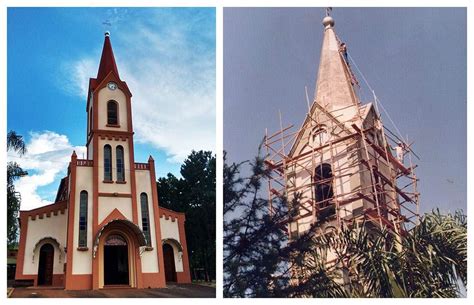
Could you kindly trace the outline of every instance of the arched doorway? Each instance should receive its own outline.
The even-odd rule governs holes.
[[[50,243],[46,243],[41,246],[40,251],[38,269],[38,285],[52,285],[53,274],[54,258],[54,248]]]
[[[139,259],[140,251],[139,247],[146,246],[146,239],[143,233],[139,227],[130,221],[125,219],[112,219],[103,225],[97,233],[94,241],[92,254],[93,258],[98,257],[98,275],[97,282],[94,283],[97,288],[103,288],[107,286],[121,285],[120,286],[126,285],[130,287],[137,287],[138,283],[137,275],[140,269],[140,261]]]
[[[176,275],[176,271],[174,255],[174,251],[172,246],[164,242],[163,247],[163,253],[165,269],[165,276],[166,282],[176,282],[177,280]]]
[[[104,285],[129,285],[129,269],[128,244],[125,238],[119,234],[115,233],[107,236],[104,243]]]

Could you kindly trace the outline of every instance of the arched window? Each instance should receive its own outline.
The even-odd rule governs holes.
[[[333,192],[333,176],[331,167],[328,163],[324,163],[316,167],[314,176],[315,188],[315,198],[318,206],[320,210],[319,217],[321,221],[332,215],[335,214],[335,210],[332,199],[334,195]]]
[[[125,238],[122,236],[118,234],[110,234],[105,241],[104,245],[107,246],[127,246],[127,242]]]
[[[141,205],[142,225],[142,229],[147,241],[147,246],[151,246],[150,227],[149,220],[148,201],[147,194],[145,193],[141,193],[140,197]]]
[[[110,125],[118,125],[118,104],[116,101],[110,100],[107,104],[107,111],[108,117],[107,124]]]
[[[119,146],[116,147],[116,152],[117,180],[118,181],[122,182],[125,181],[124,170],[124,152],[123,147],[119,145]]]
[[[88,192],[86,191],[81,191],[80,194],[79,220],[79,247],[87,247],[87,226],[88,204]]]
[[[111,146],[109,145],[105,145],[104,148],[104,180],[107,181],[112,181],[112,153]]]
[[[312,142],[313,146],[319,146],[324,145],[327,141],[329,136],[325,125],[317,125],[319,126],[315,126],[311,132]]]

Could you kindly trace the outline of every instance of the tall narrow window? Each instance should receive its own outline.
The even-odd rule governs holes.
[[[324,220],[335,213],[335,209],[333,203],[333,176],[331,166],[325,163],[316,167],[314,178],[315,184],[315,195],[317,204],[319,208],[319,216],[320,220]]]
[[[124,172],[124,151],[122,146],[117,146],[116,151],[116,163],[117,169],[117,181],[121,182],[125,181]]]
[[[142,229],[144,234],[146,238],[147,246],[151,246],[150,229],[149,220],[148,201],[147,194],[142,192],[140,196],[141,204],[142,225]]]
[[[112,125],[117,125],[118,123],[118,105],[116,101],[110,100],[112,101],[108,101],[107,106],[107,111],[108,117],[107,124]]]
[[[88,192],[86,191],[81,191],[80,194],[79,220],[79,247],[87,247],[87,231],[88,199]]]
[[[112,153],[111,146],[109,145],[105,145],[104,148],[104,180],[107,181],[112,181]]]

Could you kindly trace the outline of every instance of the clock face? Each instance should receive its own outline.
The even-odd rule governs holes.
[[[108,85],[107,85],[110,90],[115,90],[117,88],[117,84],[113,82],[109,82]]]

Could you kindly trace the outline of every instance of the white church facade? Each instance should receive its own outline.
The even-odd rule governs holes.
[[[16,281],[32,281],[34,286],[47,285],[73,290],[99,289],[109,287],[156,288],[165,287],[167,282],[187,283],[191,282],[184,224],[185,214],[159,207],[154,161],[151,155],[146,163],[136,163],[134,157],[131,93],[126,83],[120,79],[108,32],[106,34],[97,77],[89,80],[89,95],[87,101],[87,159],[79,159],[73,151],[66,176],[62,178],[54,204],[27,211],[20,211],[20,239],[16,273]]]

